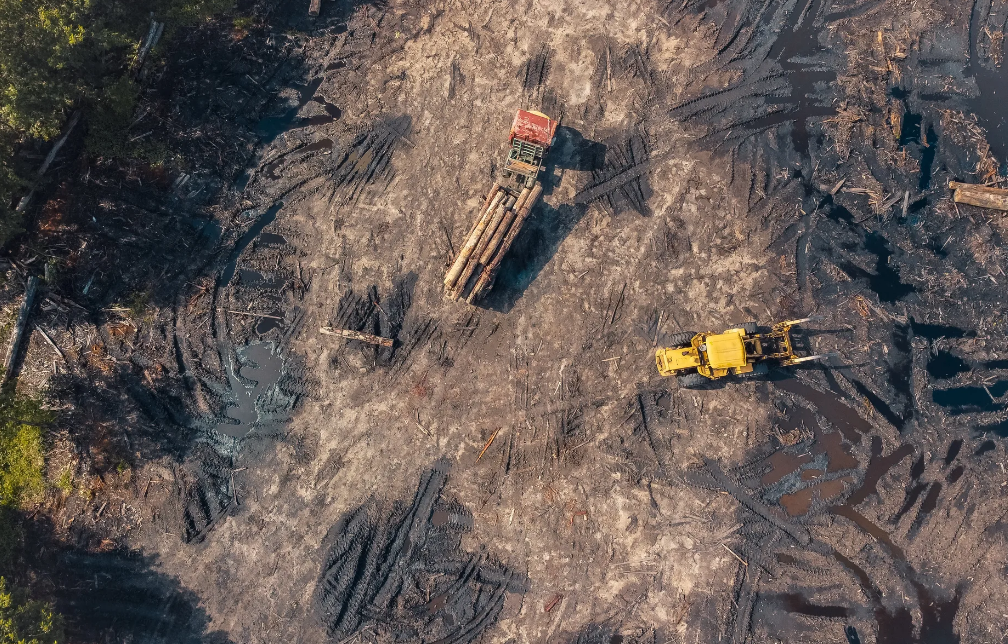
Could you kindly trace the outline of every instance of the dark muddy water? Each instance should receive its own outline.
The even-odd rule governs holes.
[[[261,215],[253,226],[244,234],[237,241],[226,264],[217,281],[218,288],[224,287],[233,279],[239,257],[252,241],[258,237],[265,227],[274,221],[279,211],[283,206],[283,202],[278,202]]]
[[[1008,72],[1003,65],[999,68],[988,67],[980,59],[976,45],[984,26],[980,24],[981,12],[974,10],[970,25],[970,39],[969,64],[964,72],[965,76],[972,76],[976,81],[980,94],[969,102],[969,109],[977,116],[987,133],[987,140],[994,155],[998,160],[1003,173],[1008,159],[1008,112],[1005,108],[1005,102],[1008,98]]]
[[[256,343],[238,349],[236,353],[240,362],[236,373],[234,368],[229,368],[229,372],[235,403],[227,408],[226,415],[231,422],[225,422],[218,425],[218,430],[232,437],[243,438],[256,428],[262,416],[259,404],[261,397],[275,387],[281,377],[283,360],[271,343]]]
[[[786,105],[792,108],[782,114],[775,114],[765,118],[784,122],[793,119],[792,142],[797,152],[807,157],[809,153],[808,119],[821,118],[834,114],[835,109],[812,98],[818,90],[836,79],[836,72],[818,68],[806,60],[824,52],[825,48],[820,42],[820,31],[813,25],[824,0],[807,0],[798,2],[770,51],[768,58],[779,60],[792,86],[791,97],[777,99],[771,98],[767,101],[773,105]]]
[[[932,400],[937,404],[948,409],[949,413],[956,414],[997,411],[1004,408],[1004,404],[996,400],[1008,393],[1008,380],[1002,380],[989,385],[956,387],[947,389],[937,389],[932,392]]]
[[[861,435],[869,433],[872,428],[870,423],[859,416],[857,412],[841,400],[837,394],[821,392],[791,377],[791,379],[775,381],[775,386],[783,390],[800,396],[817,407],[822,415],[826,418],[838,429],[849,442],[856,443],[860,441]]]
[[[950,352],[944,350],[940,350],[929,356],[927,367],[928,372],[934,379],[949,379],[953,378],[959,374],[969,372],[971,369],[968,363]]]

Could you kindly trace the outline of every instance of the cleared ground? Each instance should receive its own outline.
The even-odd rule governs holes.
[[[997,111],[985,111],[1001,56],[1006,4],[726,0],[619,4],[547,1],[361,7],[325,1],[314,24],[300,5],[267,11],[259,30],[238,40],[209,28],[188,42],[225,70],[167,66],[150,105],[192,137],[198,167],[114,194],[125,232],[89,230],[86,218],[53,230],[111,239],[136,234],[138,248],[76,257],[98,280],[82,311],[57,296],[41,319],[67,355],[55,368],[53,349],[36,333],[28,350],[22,382],[52,381],[55,396],[93,443],[65,438],[66,461],[104,472],[95,493],[56,499],[41,559],[67,572],[49,583],[83,641],[132,634],[134,641],[545,642],[997,642],[1006,630],[1005,470],[1004,250],[1000,214],[952,204],[945,182],[997,180]],[[442,299],[442,277],[505,157],[507,130],[516,108],[540,109],[563,120],[544,178],[544,197],[510,254],[491,297],[478,309]],[[710,331],[814,314],[823,318],[798,336],[802,353],[835,353],[830,364],[692,391],[656,375],[653,350],[678,331]],[[116,317],[118,276],[154,280],[144,314]],[[318,333],[323,324],[396,338],[388,350]],[[86,276],[63,291],[81,300]]]

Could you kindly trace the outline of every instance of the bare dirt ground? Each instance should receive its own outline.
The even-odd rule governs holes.
[[[257,7],[262,22],[241,38],[213,24],[179,44],[144,98],[161,126],[191,140],[191,166],[122,186],[123,170],[90,166],[67,221],[40,213],[40,229],[74,246],[64,260],[80,268],[52,290],[39,319],[63,357],[35,332],[21,373],[22,386],[44,387],[85,440],[64,433],[50,469],[71,468],[78,489],[49,500],[38,559],[54,572],[37,580],[57,598],[80,641],[425,642],[1000,642],[1008,631],[1004,503],[1006,414],[1003,224],[999,214],[951,203],[946,180],[992,181],[999,177],[998,110],[990,109],[1008,6],[999,0],[962,3],[879,1],[473,2],[352,6],[326,0],[319,20],[308,22],[307,6]],[[441,278],[503,160],[508,126],[516,108],[534,108],[564,119],[546,169],[544,196],[483,307],[444,301]],[[769,379],[687,391],[656,375],[652,352],[672,334],[809,315],[823,318],[799,336],[803,353],[835,353],[829,365],[772,373]],[[391,350],[321,335],[323,324],[396,338]]]

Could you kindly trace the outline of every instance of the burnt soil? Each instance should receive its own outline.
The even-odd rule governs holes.
[[[175,35],[160,61],[145,69],[134,132],[169,142],[177,160],[163,166],[88,158],[79,135],[62,152],[3,284],[7,314],[13,317],[26,276],[52,264],[18,385],[45,394],[56,415],[48,466],[51,479],[71,471],[73,491],[54,490],[28,518],[24,557],[37,572],[20,580],[65,613],[73,642],[560,642],[574,644],[696,642],[1000,643],[1008,629],[1006,454],[1008,443],[1008,351],[1002,214],[952,203],[947,180],[1001,183],[1005,168],[1003,41],[1008,5],[1001,1],[743,0],[469,2],[361,4],[323,0],[321,17],[309,21],[306,1],[240,7],[257,17],[247,32],[221,20]],[[502,160],[515,108],[539,109],[563,120],[543,178],[544,195],[505,262],[491,296],[477,308],[442,299],[441,280]],[[795,336],[801,353],[831,354],[828,362],[690,391],[656,374],[652,352],[676,333],[818,315]],[[325,324],[395,339],[390,349],[322,334]]]

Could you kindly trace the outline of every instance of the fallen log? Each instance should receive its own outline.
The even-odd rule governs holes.
[[[464,295],[466,287],[479,266],[479,260],[500,224],[515,203],[515,197],[508,196],[500,204],[468,260],[465,268],[459,277],[454,288],[449,293],[450,299],[457,300]]]
[[[477,223],[469,235],[450,269],[446,275],[444,281],[445,288],[449,291],[453,288],[464,269],[468,260],[471,255],[497,207],[505,197],[505,191],[498,191],[491,202],[490,206],[482,212],[478,218]]]
[[[324,326],[319,329],[322,334],[339,336],[347,339],[356,340],[370,344],[379,345],[385,347],[392,347],[394,342],[393,339],[359,332],[347,329],[337,329],[330,326]]]
[[[5,362],[2,378],[2,382],[7,382],[11,377],[16,358],[19,352],[33,303],[38,282],[38,278],[34,275],[29,277],[25,294],[14,329]]]
[[[954,190],[953,198],[955,202],[986,208],[1008,211],[1008,190],[975,184],[971,184],[949,181],[949,188]]]
[[[524,223],[542,192],[542,185],[537,182],[525,202],[521,210],[516,216],[514,221],[503,240],[495,256],[489,264],[485,267],[467,299],[470,304],[482,297],[489,291],[498,272],[503,259],[521,230]]]

